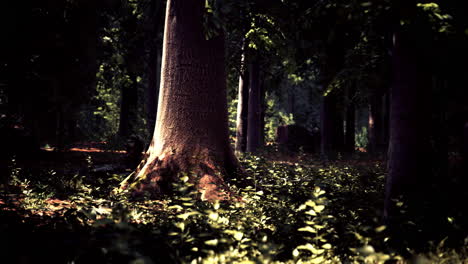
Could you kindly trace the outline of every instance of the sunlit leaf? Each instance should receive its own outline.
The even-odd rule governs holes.
[[[179,218],[183,220],[185,220],[189,217],[193,215],[196,215],[200,213],[193,211],[185,213],[178,215],[177,214],[177,218]]]
[[[325,206],[323,205],[318,205],[314,207],[314,210],[318,213],[319,213],[324,210]]]
[[[309,226],[304,227],[300,228],[299,227],[298,231],[305,232],[316,233],[317,231],[317,230]]]
[[[218,239],[211,239],[213,240],[208,240],[204,242],[205,244],[210,246],[214,246],[218,245],[218,241],[219,243]]]
[[[387,226],[383,225],[381,226],[380,226],[376,228],[375,227],[375,231],[379,233],[380,232],[384,231],[386,228],[386,227]]]
[[[242,240],[242,239],[244,235],[242,232],[235,232],[237,233],[233,233],[235,234],[233,235],[236,240],[238,241]]]
[[[322,248],[327,249],[331,249],[332,247],[332,245],[328,243],[323,245],[322,244]]]

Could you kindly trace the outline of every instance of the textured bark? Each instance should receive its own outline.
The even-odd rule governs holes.
[[[248,127],[247,152],[255,152],[261,145],[261,118],[262,106],[261,104],[262,100],[261,95],[262,97],[260,82],[260,67],[258,61],[253,61],[250,68],[249,100],[248,123]]]
[[[193,183],[201,193],[201,199],[226,199],[227,192],[223,178],[229,174],[237,172],[238,164],[229,143],[228,132],[227,105],[224,59],[224,38],[221,34],[209,40],[205,39],[203,24],[203,15],[205,2],[201,0],[169,0],[167,4],[163,52],[161,81],[156,124],[153,139],[147,154],[147,158],[142,164],[135,177],[131,176],[122,184],[122,188],[130,188],[135,197],[148,192],[153,197],[157,197],[163,193],[169,193],[172,188],[171,184],[184,174],[190,177],[189,181]]]
[[[397,215],[397,209],[394,204],[394,199],[398,199],[402,196],[405,202],[417,203],[426,198],[422,193],[427,189],[427,185],[430,181],[431,167],[429,155],[430,148],[428,135],[429,131],[427,117],[430,116],[426,98],[431,84],[424,71],[423,65],[418,64],[416,53],[408,33],[396,32],[394,38],[393,63],[394,79],[391,91],[390,130],[390,138],[388,167],[389,171],[386,180],[384,217],[390,219]]]
[[[241,69],[239,78],[238,99],[237,111],[236,124],[236,142],[235,149],[237,153],[242,153],[246,151],[247,145],[248,112],[249,92],[249,72],[245,64],[245,55],[246,57],[245,44],[244,46],[244,52],[242,56],[241,63]]]

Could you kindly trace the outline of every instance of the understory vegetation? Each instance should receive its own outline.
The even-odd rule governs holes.
[[[198,191],[187,181],[189,177],[181,177],[170,197],[154,201],[129,201],[125,194],[116,194],[113,190],[129,172],[103,172],[98,170],[99,164],[92,155],[84,154],[78,172],[65,162],[63,168],[40,169],[22,166],[13,159],[10,163],[10,178],[0,198],[0,241],[5,244],[0,249],[0,258],[8,263],[24,262],[51,263],[468,263],[468,240],[465,236],[466,221],[456,207],[441,200],[439,208],[426,208],[433,212],[430,220],[405,215],[405,204],[400,204],[404,220],[397,230],[390,230],[382,223],[382,211],[385,164],[356,154],[352,159],[323,163],[309,155],[290,156],[270,148],[257,156],[244,154],[240,161],[250,177],[251,186],[240,188],[236,182],[229,183],[239,199],[235,201],[207,202],[200,201]]]

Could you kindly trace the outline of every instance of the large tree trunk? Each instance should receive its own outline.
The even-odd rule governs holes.
[[[135,177],[130,177],[122,184],[122,188],[130,188],[135,197],[147,193],[154,198],[163,193],[169,193],[172,188],[171,183],[184,175],[189,176],[189,181],[194,184],[201,193],[201,199],[226,199],[224,176],[237,172],[238,164],[229,143],[228,132],[227,105],[224,53],[224,38],[222,34],[206,41],[203,25],[204,0],[169,0],[167,4],[163,52],[161,82],[156,125],[152,142],[147,153],[148,157],[137,172]]]
[[[425,73],[423,65],[418,64],[416,53],[408,33],[396,32],[394,38],[393,62],[394,74],[394,81],[391,89],[389,157],[388,166],[389,171],[386,180],[384,217],[390,221],[399,213],[393,200],[403,197],[404,201],[416,204],[428,198],[422,194],[427,190],[427,183],[432,182],[430,177],[432,166],[430,156],[430,142],[428,138],[429,130],[428,126],[430,114],[426,100],[427,95],[430,91],[430,80]]]
[[[241,67],[239,79],[238,98],[237,113],[236,122],[237,120],[236,133],[236,142],[235,149],[237,153],[242,153],[246,151],[247,145],[248,112],[249,92],[249,73],[245,58],[246,54],[246,46],[244,43],[244,50],[242,56],[241,63]]]
[[[260,78],[260,66],[258,61],[253,61],[250,68],[250,78],[248,106],[248,127],[247,152],[255,152],[261,145],[261,126],[262,98]]]

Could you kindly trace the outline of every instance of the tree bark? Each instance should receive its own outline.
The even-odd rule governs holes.
[[[163,22],[162,16],[164,16],[163,3],[162,1],[152,1],[150,13],[151,34],[148,35],[149,40],[147,41],[151,46],[149,47],[150,51],[148,67],[149,67],[148,74],[148,84],[146,96],[146,112],[148,132],[153,133],[154,131],[156,120],[157,107],[161,73],[161,48],[159,44],[159,39],[160,27]]]
[[[261,97],[260,74],[260,66],[258,61],[254,60],[250,66],[250,82],[249,86],[248,113],[248,129],[247,148],[247,152],[256,152],[261,145],[261,117],[262,107],[261,103],[262,99]]]
[[[131,83],[122,87],[121,100],[121,107],[119,125],[119,135],[124,138],[127,138],[134,133],[134,128],[133,123],[136,118],[136,113],[138,102],[138,87],[136,73],[129,72],[129,76],[130,74]]]
[[[390,129],[389,125],[390,119],[390,91],[388,87],[384,96],[383,114],[383,128],[382,135],[384,147],[383,148],[384,152],[383,155],[386,159],[387,158],[390,135]]]
[[[244,43],[244,50],[242,56],[241,63],[241,67],[239,79],[238,97],[237,114],[236,121],[237,119],[236,134],[236,142],[235,149],[237,153],[245,153],[247,146],[248,117],[249,88],[249,72],[246,65],[246,49],[245,51],[246,46]]]
[[[465,123],[463,129],[462,150],[462,156],[464,163],[464,170],[467,175],[468,175],[468,121],[466,122]],[[466,182],[466,178],[465,176],[465,180]]]
[[[137,170],[136,177],[130,176],[121,185],[123,189],[129,188],[135,197],[146,193],[153,197],[157,197],[161,194],[170,193],[173,183],[185,174],[201,193],[201,199],[224,199],[229,195],[223,178],[237,172],[238,164],[229,143],[228,130],[226,83],[224,52],[224,36],[220,34],[212,39],[206,40],[203,26],[204,0],[169,0],[167,4],[161,78],[156,125],[152,142],[147,153],[147,157],[141,164],[141,169]]]
[[[430,141],[428,137],[429,131],[427,117],[430,116],[426,99],[430,86],[430,80],[425,73],[424,66],[419,64],[417,56],[408,32],[396,32],[394,36],[393,64],[394,74],[394,80],[391,89],[389,157],[388,166],[388,174],[386,179],[385,194],[384,216],[389,222],[399,213],[393,200],[402,198],[406,202],[415,204],[429,198],[422,193],[427,190],[427,185],[431,180],[430,176],[432,167],[430,156]]]
[[[346,124],[345,145],[345,152],[349,153],[353,153],[355,149],[355,131],[356,133],[355,124],[356,120],[355,116],[355,112],[356,112],[354,99],[355,93],[355,87],[353,86],[348,89],[348,102],[346,112]]]
[[[259,128],[260,136],[260,146],[265,146],[266,142],[265,141],[266,136],[265,135],[265,122],[266,104],[265,100],[266,96],[266,89],[264,75],[262,78],[261,76],[260,91],[260,98],[261,102],[260,103],[261,107],[260,122],[260,130]]]
[[[127,68],[127,73],[131,82],[123,85],[121,95],[121,107],[119,129],[119,135],[124,138],[127,138],[135,133],[135,123],[137,119],[138,107],[138,84],[137,80],[138,76],[138,66],[141,51],[140,40],[137,38],[131,42],[133,46],[128,48],[125,60]],[[138,31],[138,22],[136,16],[132,14],[128,14],[125,23],[124,29],[128,32],[133,33]]]
[[[383,115],[382,111],[383,99],[376,91],[372,91],[369,97],[369,102],[368,107],[369,111],[368,128],[368,152],[372,154],[382,152],[384,143],[383,140]]]
[[[344,138],[343,123],[343,119],[337,108],[338,100],[337,95],[333,92],[332,92],[325,96],[324,95],[321,105],[321,112],[320,116],[321,126],[321,153],[322,159],[327,160],[333,160],[338,157],[338,153],[343,145]]]
[[[156,121],[157,108],[158,100],[158,94],[160,82],[161,64],[161,57],[159,48],[155,47],[157,48],[152,49],[149,59],[150,61],[148,66],[149,66],[148,88],[147,93],[147,104],[146,108],[148,123],[148,130],[150,133],[154,132],[155,125]]]

